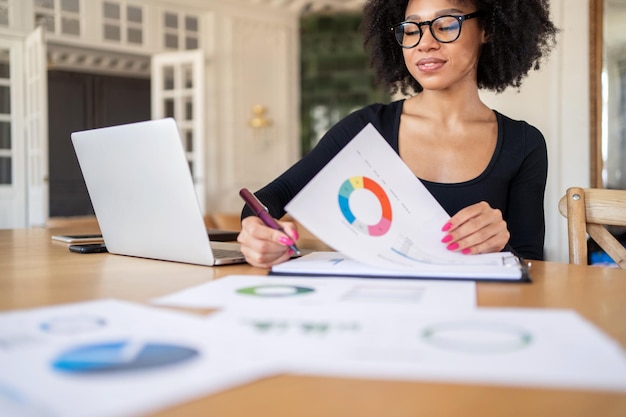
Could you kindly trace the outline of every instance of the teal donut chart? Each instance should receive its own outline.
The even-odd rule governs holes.
[[[341,212],[345,219],[357,230],[362,233],[372,236],[381,236],[387,233],[391,226],[392,220],[392,211],[390,202],[388,196],[379,184],[375,181],[367,177],[357,176],[353,176],[343,182],[339,190],[338,197],[338,201]],[[364,189],[372,193],[377,199],[382,209],[381,216],[377,224],[369,225],[355,217],[350,207],[349,202],[351,194],[355,191],[360,189]]]
[[[261,285],[237,289],[236,293],[252,296],[268,298],[279,298],[295,296],[312,293],[316,290],[312,288],[299,286],[276,284],[271,284],[267,285]]]

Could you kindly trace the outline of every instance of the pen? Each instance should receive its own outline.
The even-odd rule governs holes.
[[[256,197],[256,196],[247,189],[243,187],[239,192],[239,194],[248,206],[252,209],[256,216],[260,218],[265,225],[273,229],[281,231],[284,234],[291,239],[286,233],[282,227],[274,220],[265,207]],[[288,246],[296,255],[300,255],[300,251],[294,243]]]

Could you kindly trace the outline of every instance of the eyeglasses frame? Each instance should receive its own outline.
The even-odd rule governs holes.
[[[440,43],[451,43],[456,41],[460,37],[463,24],[464,21],[472,19],[480,16],[484,13],[480,10],[475,12],[463,15],[445,15],[439,16],[434,19],[428,21],[416,22],[409,20],[400,22],[389,29],[393,33],[397,43],[403,48],[407,49],[411,49],[415,47],[420,43],[424,33],[421,26],[428,26],[431,34],[436,41]],[[432,23],[437,20],[445,17],[452,17],[458,20],[459,24],[459,30],[455,39],[448,41],[440,41],[434,33],[433,34]],[[400,43],[395,35],[396,33],[396,28],[407,23],[411,23],[417,25],[420,35],[416,44],[411,46],[405,46]]]

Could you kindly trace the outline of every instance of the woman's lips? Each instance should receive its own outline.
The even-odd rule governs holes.
[[[445,61],[440,59],[434,58],[425,58],[418,61],[417,65],[420,71],[426,72],[430,72],[435,71],[441,68],[445,63]]]

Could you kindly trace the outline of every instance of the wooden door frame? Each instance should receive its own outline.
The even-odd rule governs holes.
[[[603,188],[602,172],[603,170],[602,147],[602,74],[604,62],[603,43],[603,30],[604,26],[603,22],[604,0],[589,0],[589,7],[589,95],[590,117],[590,183],[592,188]]]

